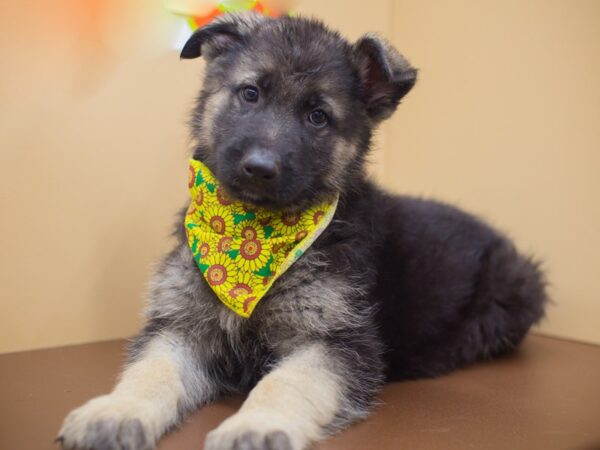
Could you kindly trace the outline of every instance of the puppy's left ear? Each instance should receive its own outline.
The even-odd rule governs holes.
[[[367,34],[355,43],[353,49],[353,54],[358,68],[362,86],[361,93],[368,115],[375,121],[380,121],[389,118],[397,107],[400,101],[414,86],[417,76],[417,70],[412,67],[405,58],[386,41],[373,34]]]

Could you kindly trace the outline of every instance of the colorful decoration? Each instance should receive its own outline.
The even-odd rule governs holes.
[[[229,198],[209,169],[199,161],[191,159],[189,169],[189,186],[191,201],[185,219],[185,227],[190,248],[197,264],[208,284],[224,304],[241,316],[248,318],[258,303],[276,281],[312,244],[331,222],[336,209],[338,197],[298,213],[290,214],[273,212]]]
[[[254,11],[268,16],[275,17],[289,13],[292,2],[281,1],[235,0],[228,0],[217,2],[174,0],[166,1],[167,8],[176,14],[184,17],[192,31],[209,23],[217,16],[227,13],[246,11]]]
[[[210,22],[216,17],[223,14],[245,11],[254,11],[272,17],[277,17],[286,14],[291,14],[292,8],[298,2],[294,0],[226,0],[222,1],[206,0],[164,0],[164,4],[167,9],[176,16],[177,29],[173,45],[176,50],[181,50],[189,38],[192,32]]]

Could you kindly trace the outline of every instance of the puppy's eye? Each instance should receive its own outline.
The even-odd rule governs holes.
[[[320,128],[326,126],[328,121],[328,118],[327,114],[323,111],[319,109],[312,111],[309,115],[309,121],[315,126]]]
[[[253,86],[247,86],[242,89],[241,94],[243,99],[247,102],[252,103],[256,103],[258,100],[259,96],[259,92],[257,88]]]

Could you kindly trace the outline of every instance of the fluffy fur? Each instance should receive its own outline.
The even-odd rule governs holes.
[[[225,392],[251,392],[240,411],[207,436],[206,449],[301,449],[367,415],[384,380],[399,380],[442,375],[460,366],[508,352],[517,346],[534,322],[542,317],[546,300],[543,277],[536,263],[518,253],[507,238],[470,215],[442,203],[386,194],[365,178],[364,164],[374,128],[391,114],[416,81],[416,71],[384,40],[369,34],[352,45],[317,21],[298,18],[267,19],[253,15],[228,15],[197,31],[182,50],[182,58],[205,56],[208,62],[204,83],[191,122],[195,157],[209,166],[232,196],[279,211],[299,210],[339,191],[341,200],[333,222],[302,258],[279,279],[248,320],[240,317],[222,305],[200,275],[187,244],[180,216],[177,227],[178,244],[164,260],[151,283],[146,326],[131,346],[129,363],[113,393],[88,403],[68,415],[58,437],[65,449],[150,449],[167,429],[179,423],[186,414]]]

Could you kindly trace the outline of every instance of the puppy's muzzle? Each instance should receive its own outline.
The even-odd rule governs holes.
[[[248,182],[263,185],[273,184],[278,178],[280,174],[280,161],[277,155],[270,151],[262,148],[254,148],[249,150],[239,163],[239,172],[241,177]]]

